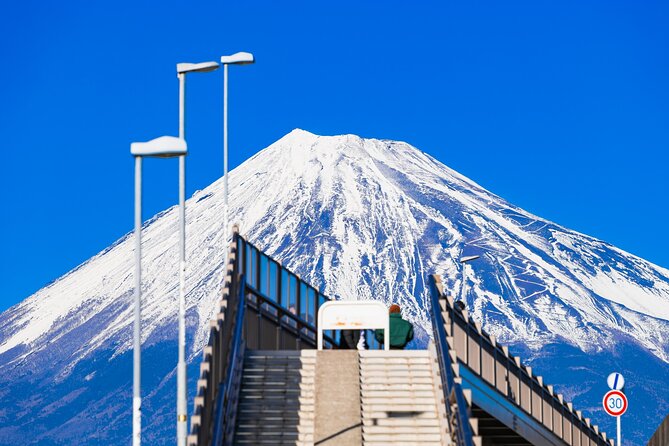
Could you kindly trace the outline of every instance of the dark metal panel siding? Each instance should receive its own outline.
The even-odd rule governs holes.
[[[253,349],[259,349],[258,328],[258,317],[256,312],[252,311],[247,311],[243,318],[245,319],[244,326],[244,336],[246,344],[246,348]]]
[[[276,348],[276,330],[277,326],[275,322],[271,321],[266,318],[260,318],[259,326],[260,330],[259,336],[260,344],[259,349],[264,350],[272,350]]]

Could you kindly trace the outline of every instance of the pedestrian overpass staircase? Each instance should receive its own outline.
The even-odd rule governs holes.
[[[257,445],[400,445],[517,446],[534,445],[613,446],[613,442],[539,376],[482,329],[465,310],[456,309],[452,298],[446,295],[438,276],[430,277],[431,293],[432,342],[426,350],[382,351],[368,332],[369,350],[337,350],[337,332],[324,332],[324,350],[317,351],[318,309],[328,298],[234,231],[229,250],[225,282],[217,315],[211,322],[209,343],[204,349],[188,440],[188,446]]]
[[[314,443],[314,381],[316,350],[248,350],[245,355],[234,441],[234,445],[308,445]]]
[[[436,356],[427,350],[401,351],[374,350],[360,352],[360,390],[363,445],[412,445],[439,446],[451,443],[447,425],[440,406],[438,372],[436,365]]]

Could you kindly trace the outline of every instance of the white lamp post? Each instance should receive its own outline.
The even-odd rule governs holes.
[[[471,256],[467,256],[460,258],[460,263],[462,263],[462,293],[461,300],[464,302],[466,295],[466,272],[467,264],[472,261],[477,259],[481,256],[477,255],[473,255]]]
[[[185,156],[179,156],[179,205],[180,227],[180,250],[179,285],[178,346],[177,387],[177,446],[185,446],[187,433],[187,376],[185,355],[186,341],[185,318],[185,275],[186,271],[185,226]],[[219,68],[219,64],[213,61],[200,63],[177,63],[177,74],[179,81],[179,137],[185,140],[185,81],[187,73],[196,72],[206,72],[213,71]]]
[[[228,182],[228,108],[227,104],[228,100],[228,64],[242,65],[253,64],[255,61],[253,54],[245,52],[239,52],[229,56],[222,56],[220,61],[224,68],[224,227],[225,247],[227,242],[229,219],[229,214],[228,197],[229,195]],[[226,266],[227,264],[227,256],[226,258]]]
[[[142,215],[142,157],[184,157],[187,152],[187,145],[184,139],[167,136],[163,136],[147,142],[131,143],[131,153],[135,158],[135,214],[134,218],[135,228],[135,296],[133,346],[133,425],[132,442],[133,446],[140,446],[141,442],[141,237]]]

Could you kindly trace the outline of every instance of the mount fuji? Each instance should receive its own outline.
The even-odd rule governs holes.
[[[238,222],[244,236],[328,295],[339,299],[375,299],[400,305],[419,333],[413,347],[424,347],[430,336],[427,276],[439,273],[451,294],[462,297],[474,318],[550,384],[610,435],[615,435],[615,421],[600,408],[608,373],[618,371],[625,375],[630,408],[622,420],[624,444],[643,445],[669,410],[669,271],[597,239],[575,232],[529,213],[509,203],[406,143],[362,138],[353,135],[319,136],[297,129],[260,152],[230,173],[231,221]],[[0,444],[126,444],[130,441],[132,396],[133,236],[129,233],[111,246],[0,315]],[[143,230],[143,368],[144,440],[153,445],[172,444],[175,437],[178,283],[178,209],[170,207],[145,223]],[[222,227],[223,183],[220,179],[187,201],[187,320],[189,355],[189,394],[191,402],[201,353],[207,341],[209,319],[213,317],[222,281],[227,232]],[[475,254],[481,257],[463,271],[458,258]]]

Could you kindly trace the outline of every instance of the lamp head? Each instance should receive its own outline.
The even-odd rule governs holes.
[[[213,71],[219,68],[219,63],[212,61],[197,63],[177,63],[177,73],[179,74],[193,72],[206,72]]]
[[[460,258],[460,262],[464,264],[465,263],[467,263],[477,259],[481,256],[478,255],[474,255],[470,256],[467,256]]]
[[[255,61],[253,54],[246,52],[239,52],[229,56],[222,56],[220,60],[221,64],[235,64],[240,65],[253,64]]]
[[[137,142],[131,143],[131,153],[133,156],[146,157],[165,157],[163,158],[183,156],[187,154],[187,145],[185,140],[180,138],[169,136],[162,136],[146,142]]]

